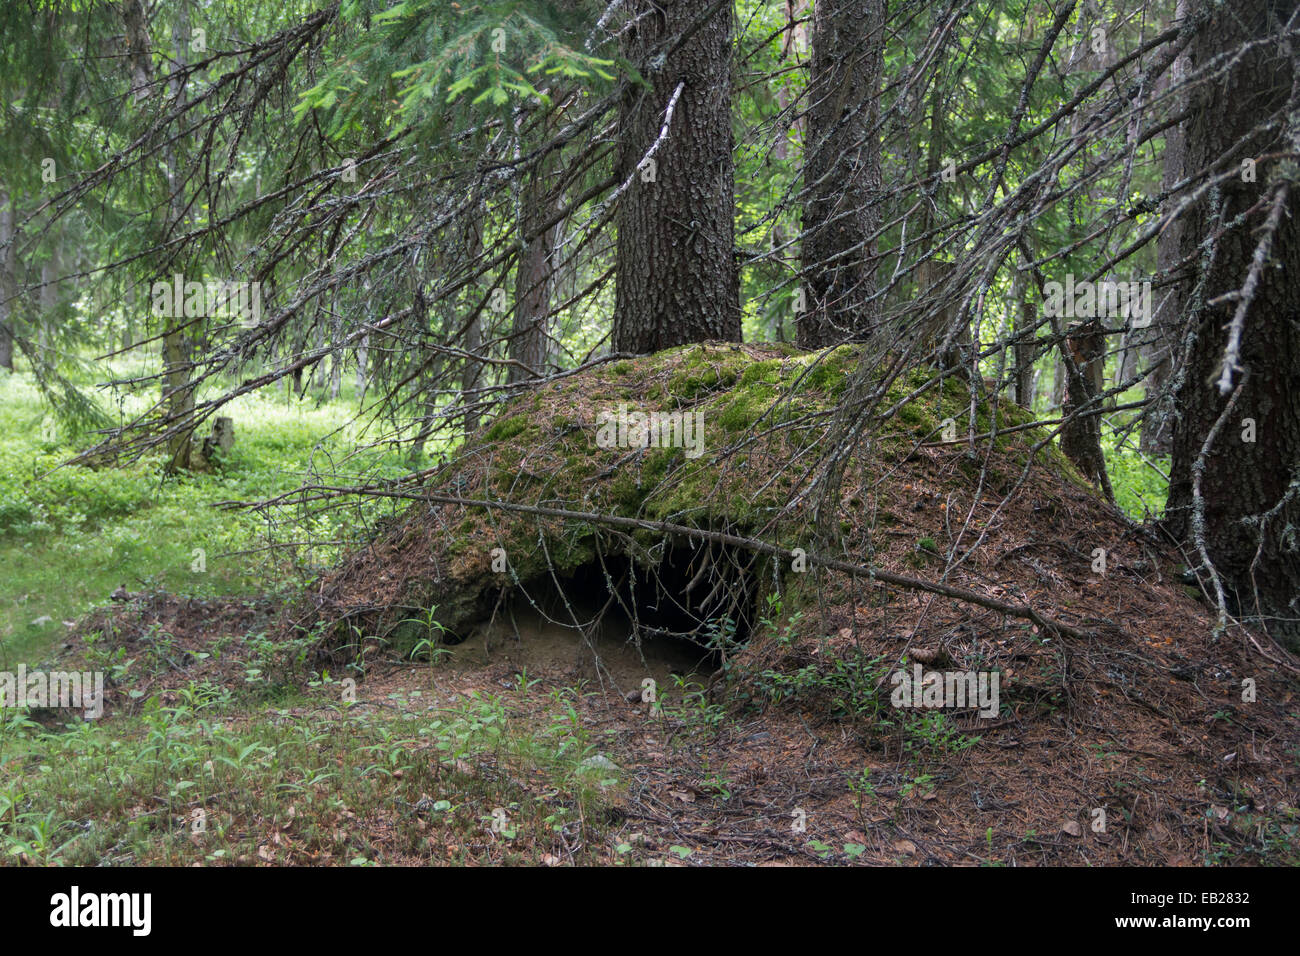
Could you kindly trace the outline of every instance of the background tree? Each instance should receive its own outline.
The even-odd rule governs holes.
[[[737,341],[742,337],[738,279],[734,254],[734,210],[731,111],[731,3],[713,1],[706,5],[684,0],[632,0],[625,35],[625,56],[641,70],[649,86],[629,85],[620,102],[618,178],[626,187],[617,212],[618,264],[612,340],[615,351],[642,353],[708,339]]]
[[[1219,578],[1230,612],[1262,613],[1276,634],[1300,638],[1300,397],[1294,387],[1300,367],[1300,285],[1291,278],[1300,268],[1300,206],[1295,155],[1300,152],[1300,78],[1286,44],[1269,36],[1297,29],[1297,4],[1244,0],[1229,7],[1203,5],[1190,52],[1194,68],[1222,64],[1223,78],[1194,87],[1183,140],[1183,178],[1200,182],[1181,225],[1180,267],[1195,275],[1180,296],[1187,304],[1186,326],[1173,374],[1177,379],[1167,528],[1200,559],[1202,573]]]
[[[807,142],[804,162],[805,198],[803,206],[802,258],[808,308],[799,318],[798,343],[805,348],[815,348],[868,337],[877,319],[875,238],[881,222],[880,87],[882,78],[886,5],[884,0],[821,0],[813,6],[812,46],[807,95]]]

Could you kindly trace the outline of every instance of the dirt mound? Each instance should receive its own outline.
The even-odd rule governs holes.
[[[666,534],[653,525],[664,522],[709,532],[768,530],[786,503],[798,477],[785,467],[809,429],[823,428],[853,360],[849,350],[817,356],[744,346],[697,346],[634,361],[619,361],[545,386],[514,401],[421,488],[391,491],[417,500],[408,513],[319,584],[312,605],[295,620],[299,627],[329,625],[333,642],[350,642],[357,633],[391,638],[398,624],[435,606],[439,625],[461,637],[511,590],[547,580],[567,579],[587,569],[599,577],[616,570],[601,565],[607,559],[631,563],[620,572],[652,569],[659,575],[689,567],[694,575],[705,555],[664,561],[666,547],[679,546],[698,551],[698,541]],[[627,447],[614,431],[610,448],[600,443],[600,416],[621,410],[670,412],[703,425],[705,448],[697,455],[688,447]],[[595,513],[621,517],[622,525],[592,521]],[[465,503],[484,499],[504,506],[484,509]],[[725,562],[710,566],[711,577],[725,574]],[[756,440],[754,426],[778,429]]]
[[[916,372],[882,388],[870,409],[893,408],[895,415],[857,434],[843,465],[838,507],[828,510],[812,480],[838,443],[828,440],[859,353],[848,347],[822,352],[707,344],[604,365],[522,395],[423,486],[392,489],[414,500],[407,514],[312,588],[311,602],[294,613],[295,631],[316,634],[324,652],[465,639],[520,596],[582,631],[601,615],[572,613],[565,595],[627,614],[631,639],[689,636],[713,650],[727,705],[759,716],[772,743],[731,754],[769,777],[802,765],[805,776],[832,775],[840,785],[805,788],[801,805],[855,818],[874,859],[980,860],[984,843],[1013,844],[1025,861],[1142,862],[1271,859],[1279,846],[1295,857],[1298,744],[1294,662],[1263,638],[1233,629],[1219,635],[1201,594],[1183,581],[1179,556],[1100,499],[1016,408],[973,399],[966,383]],[[999,698],[992,713],[971,701],[931,708],[900,706],[897,694],[918,665],[926,673],[997,676]],[[636,435],[636,413],[673,414],[702,428],[702,442],[665,427],[659,447],[642,447],[609,429],[620,417]]]

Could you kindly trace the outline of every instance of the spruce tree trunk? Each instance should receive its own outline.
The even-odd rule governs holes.
[[[340,397],[342,376],[342,368],[344,357],[344,351],[340,348],[336,348],[331,355],[331,360],[329,382],[329,399],[334,402]],[[342,314],[338,311],[337,303],[332,301],[331,335],[333,343],[340,343],[343,338],[343,325]]]
[[[734,212],[730,66],[732,15],[731,4],[724,3],[663,61],[674,41],[693,28],[712,5],[701,0],[631,0],[629,14],[637,20],[625,35],[625,52],[652,87],[630,86],[620,105],[620,183],[632,176],[632,183],[617,201],[617,265],[613,349],[642,354],[678,345],[707,340],[741,340],[738,274],[734,257]],[[665,138],[644,168],[638,166],[661,134],[667,106],[681,86]]]
[[[1186,367],[1173,370],[1177,381],[1167,527],[1194,555],[1199,526],[1209,555],[1235,606],[1242,614],[1264,613],[1270,632],[1300,647],[1300,486],[1300,340],[1300,184],[1292,184],[1273,239],[1271,255],[1245,320],[1233,390],[1246,378],[1235,405],[1204,460],[1198,506],[1194,484],[1202,447],[1231,398],[1218,387],[1235,301],[1212,307],[1205,304],[1244,285],[1264,225],[1286,169],[1276,162],[1260,164],[1255,183],[1233,175],[1221,184],[1221,213],[1216,217],[1207,198],[1190,211],[1181,228],[1182,255],[1199,256],[1198,246],[1207,235],[1221,230],[1203,296],[1194,295],[1190,281],[1182,291],[1191,346]],[[1294,81],[1288,54],[1269,42],[1244,53],[1225,78],[1195,87],[1183,142],[1185,170],[1192,171],[1214,163],[1268,114],[1286,107]],[[1278,30],[1296,8],[1296,1],[1235,0],[1213,13],[1191,47],[1194,66]],[[1293,120],[1249,141],[1245,152],[1226,160],[1226,168],[1237,169],[1242,158],[1296,149],[1300,134]],[[1226,231],[1222,226],[1258,203],[1255,212],[1242,224]]]
[[[195,406],[194,388],[191,382],[191,367],[194,355],[194,332],[189,319],[182,314],[168,317],[163,343],[164,362],[166,370],[164,382],[168,414],[173,425],[178,422],[184,423],[169,441],[170,469],[189,469],[193,463],[193,427],[188,423]],[[179,102],[185,96],[185,82],[179,71],[187,62],[189,34],[188,0],[181,0],[171,34],[177,63],[167,85],[173,102]],[[169,142],[164,151],[168,186],[171,203],[169,222],[171,229],[179,228],[183,220],[185,207],[181,177],[183,158],[178,156],[175,146]]]
[[[1036,327],[1037,315],[1033,301],[1027,297],[1019,299],[1019,322],[1017,332],[1024,333],[1027,337],[1018,339],[1014,347],[1015,389],[1015,400],[1017,405],[1023,408],[1032,410],[1034,406],[1034,364],[1037,348],[1033,337],[1028,337],[1028,333]]]
[[[808,97],[808,132],[804,169],[805,193],[802,250],[806,310],[798,319],[798,343],[805,348],[820,348],[846,340],[861,341],[871,334],[878,305],[869,301],[875,293],[873,236],[880,224],[881,153],[878,123],[883,56],[885,0],[819,0],[815,3]]]
[[[478,387],[483,373],[483,365],[476,358],[466,358],[462,367],[461,378],[461,400],[468,407],[462,419],[466,438],[478,429],[479,423],[479,414],[472,406],[480,400],[471,393]],[[473,282],[467,288],[471,307],[475,310],[466,331],[463,343],[463,350],[471,356],[478,356],[483,346],[482,312],[484,306],[476,301],[479,295],[478,282]],[[464,237],[466,261],[475,261],[483,252],[483,214],[476,216],[467,226]]]
[[[194,390],[190,380],[194,343],[194,335],[185,316],[172,314],[164,319],[162,355],[164,369],[162,388],[169,428],[184,423],[168,440],[169,470],[189,469],[193,450],[192,431],[187,421],[194,409]],[[152,52],[143,3],[139,0],[123,0],[122,9],[133,88],[138,102],[148,98],[153,77]],[[189,1],[181,0],[172,31],[175,65],[166,87],[172,104],[179,103],[183,97],[185,84],[180,72],[188,60],[189,26]],[[185,206],[180,179],[183,159],[177,155],[174,143],[169,139],[162,150],[169,200],[167,235],[181,224]],[[183,311],[175,307],[172,312]]]
[[[367,364],[369,340],[369,333],[362,337],[356,352],[356,361],[355,382],[359,405],[363,402],[364,396],[367,384]]]

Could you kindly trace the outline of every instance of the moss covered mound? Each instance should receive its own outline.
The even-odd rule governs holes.
[[[391,637],[400,622],[431,613],[450,633],[461,636],[511,588],[547,577],[562,579],[613,554],[642,567],[662,566],[669,535],[648,527],[615,529],[581,518],[471,505],[450,500],[498,502],[518,507],[603,515],[758,537],[786,548],[812,548],[809,524],[816,508],[808,485],[822,467],[835,414],[861,353],[851,346],[806,354],[793,348],[709,343],[678,348],[642,358],[609,362],[523,393],[465,444],[451,462],[409,493],[415,500],[407,513],[318,584],[310,607],[295,617],[298,626],[326,626],[328,647],[352,642],[357,637]],[[967,383],[918,371],[895,381],[874,406],[896,412],[851,455],[839,521],[843,555],[864,563],[878,552],[877,529],[900,521],[875,489],[929,456],[945,431],[967,435],[971,405]],[[998,436],[985,454],[957,454],[952,483],[1006,492],[1022,477],[1038,436],[1031,429]],[[1025,423],[1027,413],[1007,403],[978,403],[974,431],[981,434]],[[637,447],[634,427],[618,434],[619,418],[635,426],[637,413],[674,416],[651,447]],[[782,587],[790,568],[755,574],[753,600]],[[1072,470],[1048,445],[1036,454],[1064,475]]]

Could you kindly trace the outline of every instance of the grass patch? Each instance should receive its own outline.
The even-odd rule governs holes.
[[[341,703],[337,684],[319,684],[314,695],[253,716],[232,709],[222,687],[190,684],[171,707],[153,698],[138,717],[104,723],[78,722],[51,733],[16,711],[0,725],[0,861],[59,865],[321,864],[428,863],[534,863],[543,853],[579,845],[578,858],[604,856],[601,811],[617,780],[606,766],[591,761],[595,751],[582,721],[559,693],[549,720],[538,727],[512,718],[508,699],[476,694],[454,708],[426,704],[419,690],[390,709]]]
[[[258,592],[271,583],[295,581],[332,562],[341,549],[331,542],[352,540],[366,527],[355,512],[325,518],[280,514],[275,525],[254,513],[216,510],[213,501],[252,500],[294,489],[304,473],[357,473],[367,470],[393,476],[405,473],[411,465],[390,450],[352,453],[356,438],[348,431],[332,434],[355,409],[349,402],[290,402],[269,391],[240,398],[224,411],[235,419],[236,444],[226,463],[216,473],[165,476],[159,455],[114,467],[57,467],[80,447],[44,407],[28,374],[0,375],[0,623],[0,667],[42,660],[61,640],[64,624],[105,599],[120,584],[132,590],[161,588],[198,597]],[[287,541],[313,543],[284,553],[266,550],[268,544]],[[368,503],[364,513],[377,517],[392,506]]]

